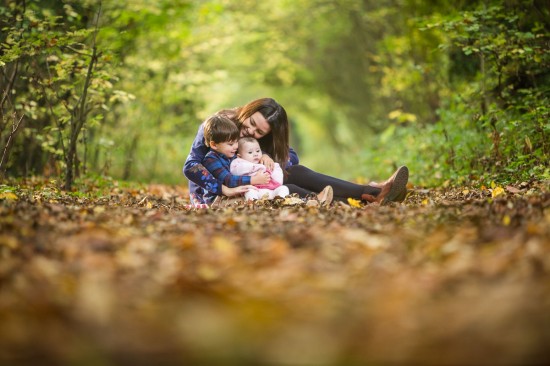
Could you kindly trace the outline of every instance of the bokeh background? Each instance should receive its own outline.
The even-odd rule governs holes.
[[[307,0],[287,1],[224,0],[6,1],[1,4],[2,126],[0,140],[3,153],[1,172],[8,176],[63,176],[70,164],[76,177],[110,177],[131,181],[186,184],[181,169],[199,124],[218,109],[239,106],[259,97],[272,96],[286,108],[292,124],[292,146],[297,150],[304,165],[335,176],[360,181],[385,179],[398,165],[408,164],[414,185],[435,185],[447,182],[540,179],[550,177],[547,164],[549,152],[549,10],[544,0],[454,0]],[[76,158],[69,160],[71,139],[76,140]],[[74,121],[82,122],[81,129],[71,127]]]

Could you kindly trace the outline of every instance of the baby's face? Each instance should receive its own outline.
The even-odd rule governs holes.
[[[262,152],[258,142],[245,142],[239,149],[239,157],[250,162],[256,163],[260,163],[259,162],[262,156]]]

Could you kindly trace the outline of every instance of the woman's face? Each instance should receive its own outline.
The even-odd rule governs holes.
[[[271,128],[268,122],[260,112],[256,112],[248,118],[243,121],[241,125],[240,134],[241,137],[253,137],[259,139],[263,137],[271,132]]]

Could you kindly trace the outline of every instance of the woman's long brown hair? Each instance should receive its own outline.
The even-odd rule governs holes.
[[[257,112],[261,113],[270,125],[271,129],[270,133],[258,140],[261,148],[266,153],[285,170],[286,165],[289,158],[289,125],[287,115],[284,108],[272,98],[261,98],[248,103],[241,107],[230,110],[225,110],[218,112],[224,114],[231,119],[241,128],[243,121]]]

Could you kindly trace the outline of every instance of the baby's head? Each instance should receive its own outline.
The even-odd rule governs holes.
[[[238,146],[238,156],[243,159],[255,163],[259,163],[263,153],[262,152],[260,146],[258,142],[255,138],[251,137],[243,137],[239,139]]]

